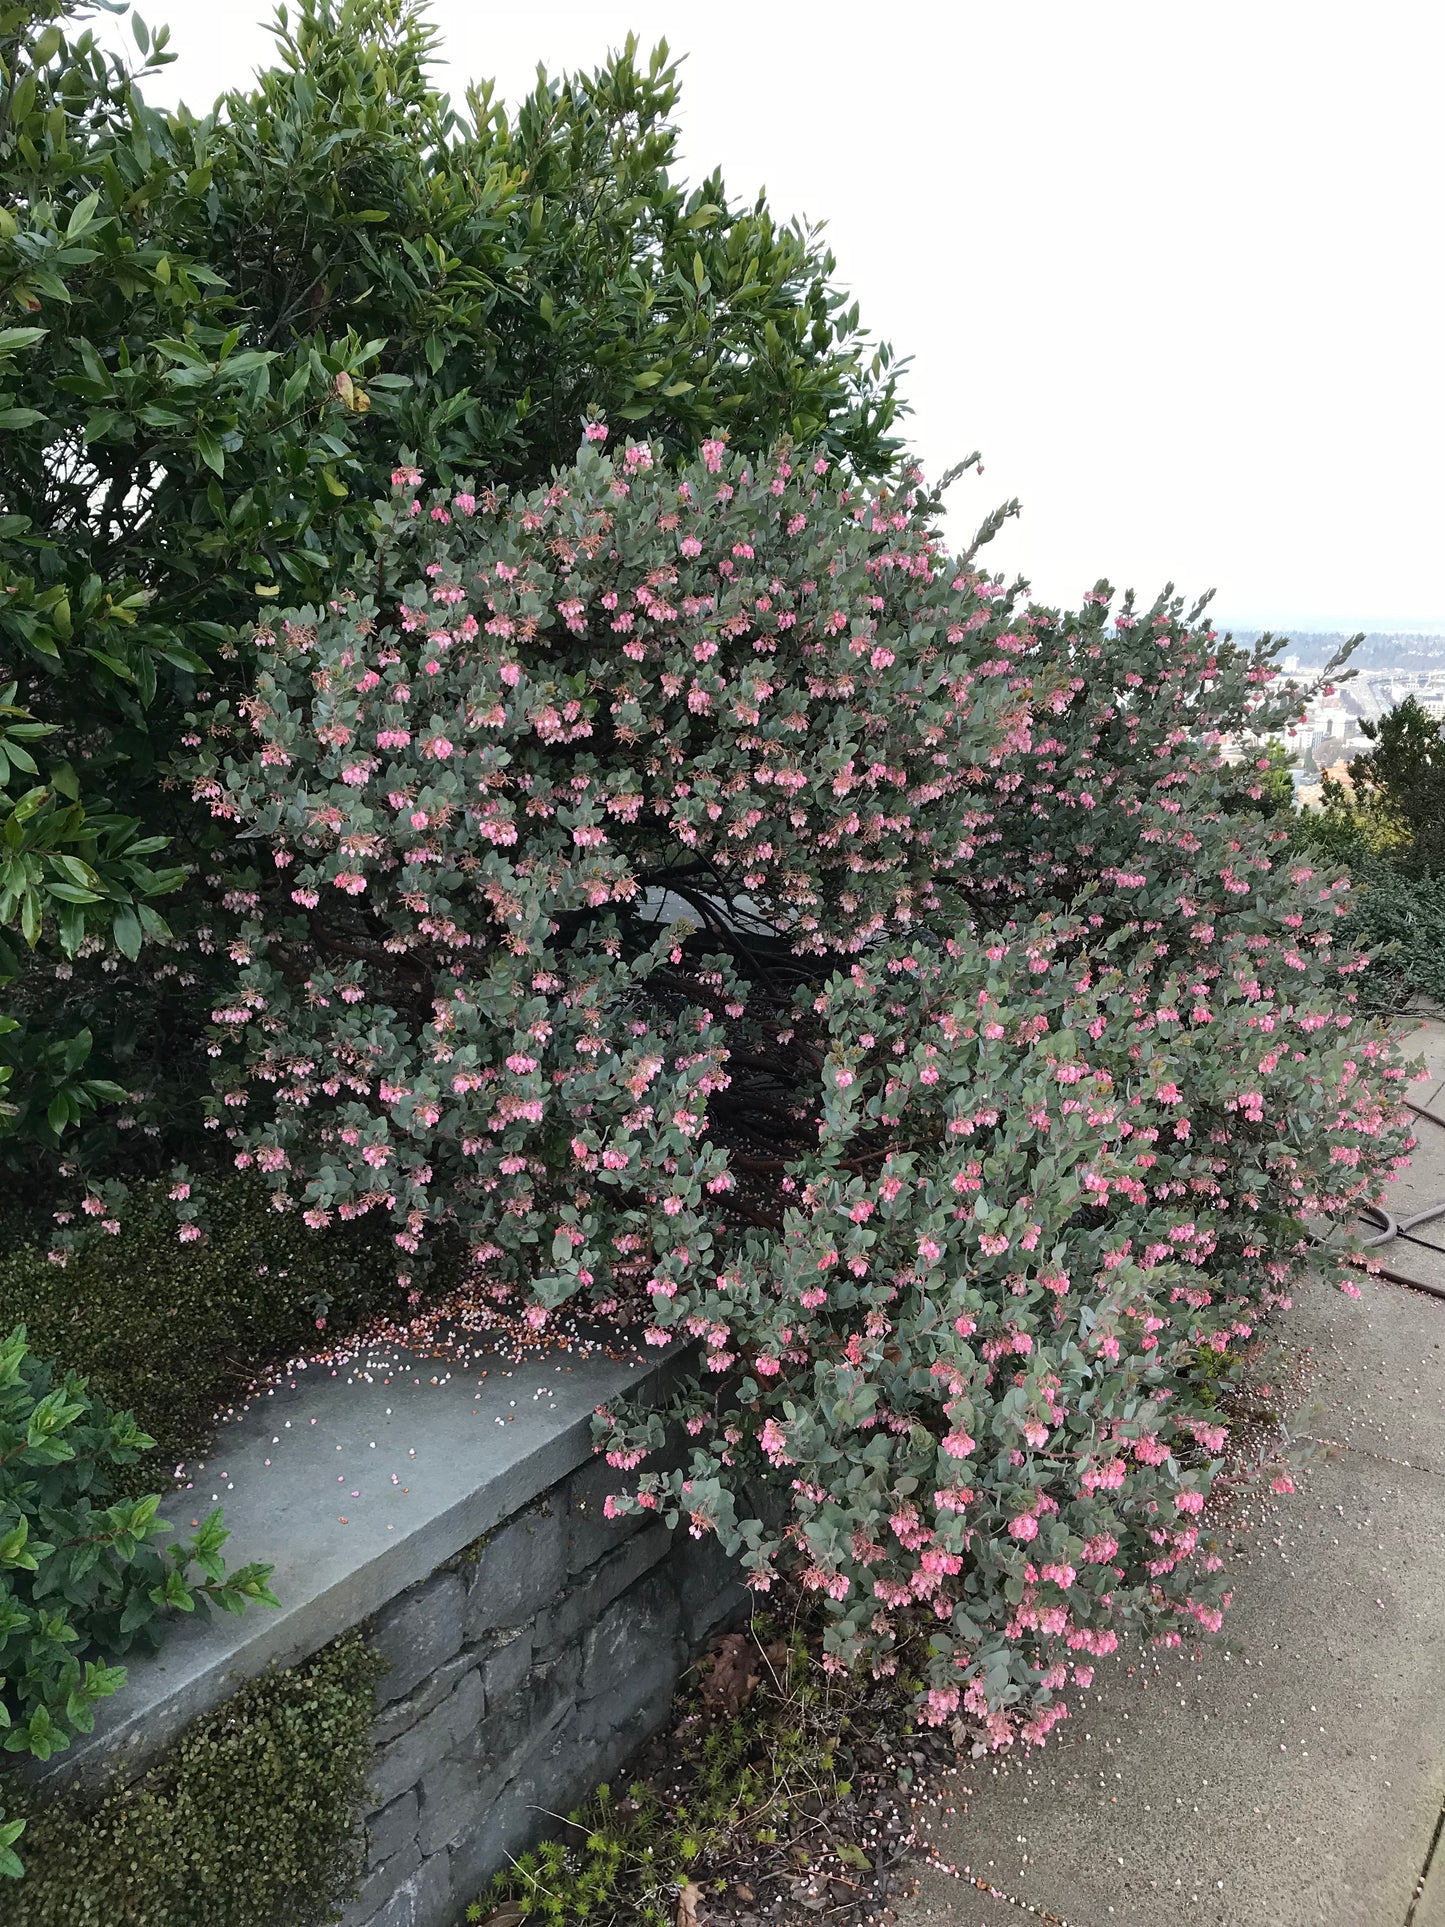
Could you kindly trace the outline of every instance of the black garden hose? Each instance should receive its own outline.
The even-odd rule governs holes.
[[[1360,1214],[1379,1226],[1378,1234],[1362,1241],[1366,1249],[1377,1249],[1399,1238],[1424,1245],[1428,1249],[1443,1251],[1440,1247],[1410,1236],[1415,1228],[1445,1216],[1445,1197],[1403,1218],[1398,1218],[1383,1206],[1367,1205],[1360,1207]],[[1445,1302],[1445,1286],[1430,1284],[1380,1264],[1371,1268],[1371,1274]],[[1445,1116],[1406,1097],[1405,1104],[1421,1118],[1445,1129]]]

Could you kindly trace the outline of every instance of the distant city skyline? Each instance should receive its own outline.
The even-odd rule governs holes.
[[[1248,618],[1211,611],[1217,628],[1240,632],[1271,632],[1276,635],[1300,634],[1349,636],[1362,631],[1367,636],[1437,636],[1445,641],[1445,619],[1436,620],[1371,617],[1342,617],[1315,615],[1294,618],[1253,616]]]

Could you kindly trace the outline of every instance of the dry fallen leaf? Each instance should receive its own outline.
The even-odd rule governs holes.
[[[520,1906],[514,1903],[506,1903],[486,1918],[480,1927],[522,1927],[526,1916]]]
[[[736,1717],[761,1681],[755,1663],[755,1650],[746,1635],[734,1633],[725,1635],[713,1644],[702,1679],[702,1691],[704,1702],[710,1711]]]
[[[699,1904],[702,1898],[702,1890],[699,1885],[689,1882],[680,1889],[675,1927],[703,1927],[703,1922],[699,1912]]]

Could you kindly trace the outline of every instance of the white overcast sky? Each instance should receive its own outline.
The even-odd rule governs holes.
[[[1214,586],[1217,611],[1240,624],[1445,631],[1445,115],[1445,7],[1432,0],[918,0],[732,0],[724,8],[614,0],[434,0],[452,92],[485,75],[511,100],[528,90],[538,60],[554,71],[595,64],[631,30],[686,55],[681,116],[689,178],[719,164],[735,198],[765,185],[776,212],[825,219],[841,274],[874,329],[908,356],[909,435],[931,473],[980,447],[986,471],[955,486],[950,533],[962,540],[995,502],[1017,494],[1024,512],[991,547],[992,567],[1026,573],[1044,600],[1073,601],[1101,575],[1150,595],[1168,579],[1190,594]],[[180,57],[151,95],[202,108],[264,61],[271,7],[256,0],[142,0],[147,23],[169,22]]]

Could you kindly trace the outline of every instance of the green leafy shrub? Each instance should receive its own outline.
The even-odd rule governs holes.
[[[677,179],[677,72],[663,48],[642,62],[632,41],[596,73],[540,82],[514,114],[482,83],[453,105],[432,84],[437,36],[413,0],[304,0],[279,17],[274,64],[203,118],[146,105],[145,84],[174,55],[136,19],[137,70],[96,48],[83,0],[31,0],[0,9],[0,282],[22,325],[0,331],[0,684],[16,682],[19,788],[0,787],[0,817],[24,835],[12,889],[0,872],[0,917],[39,949],[13,1010],[53,1038],[51,961],[71,950],[82,921],[121,953],[115,976],[90,972],[93,1078],[156,1091],[149,1114],[168,1130],[197,1069],[167,1026],[140,1026],[140,1063],[112,1055],[112,989],[149,976],[126,961],[161,932],[148,865],[156,837],[196,873],[169,913],[188,937],[209,922],[209,826],[168,783],[182,717],[198,690],[241,692],[253,663],[237,636],[262,597],[315,598],[370,538],[371,506],[404,445],[425,447],[434,466],[533,484],[570,453],[581,408],[596,400],[678,451],[725,425],[737,446],[763,448],[783,432],[824,441],[837,458],[874,473],[894,458],[895,369],[860,327],[817,234],[731,196],[716,172],[689,189]],[[47,1061],[19,1064],[26,1123],[50,1118]],[[26,772],[24,731],[45,727],[55,771]]]
[[[1347,915],[1341,926],[1342,937],[1370,955],[1370,967],[1361,980],[1361,995],[1374,1008],[1395,1012],[1423,1006],[1445,1010],[1445,874],[1400,863],[1392,852],[1371,848],[1364,840],[1328,837],[1333,858],[1348,865],[1351,881]],[[1328,839],[1306,827],[1301,839],[1315,849]]]
[[[5,1927],[248,1927],[312,1927],[331,1918],[363,1865],[356,1813],[364,1798],[376,1682],[384,1664],[358,1633],[349,1633],[300,1666],[263,1675],[187,1728],[159,1763],[133,1784],[116,1783],[96,1799],[75,1791],[48,1798],[24,1788],[11,1803],[25,1815],[28,1877],[5,1893]]]
[[[170,929],[147,900],[175,889],[186,875],[182,868],[153,869],[148,860],[166,846],[167,837],[142,835],[137,819],[116,816],[94,798],[88,811],[80,802],[80,778],[70,763],[38,764],[32,749],[58,733],[59,725],[39,722],[15,702],[18,682],[12,681],[0,691],[0,937],[0,972],[13,977],[22,966],[7,932],[33,948],[47,919],[55,920],[61,954],[73,958],[88,930],[98,927],[122,954],[134,961],[144,938],[167,938]],[[15,335],[39,335],[40,330],[0,330],[0,367],[6,340]]]
[[[23,1864],[14,1846],[25,1830],[26,1823],[23,1817],[7,1820],[4,1808],[0,1806],[0,1878],[16,1880],[23,1874]]]
[[[162,1551],[155,1542],[173,1527],[157,1517],[158,1496],[111,1500],[110,1468],[131,1464],[154,1443],[127,1413],[112,1412],[73,1371],[56,1383],[49,1365],[29,1355],[23,1325],[0,1342],[0,1728],[4,1751],[47,1759],[94,1725],[94,1706],[125,1684],[125,1670],[110,1663],[137,1645],[153,1652],[160,1644],[165,1613],[218,1607],[238,1614],[250,1603],[277,1604],[266,1583],[271,1568],[253,1563],[227,1575],[219,1550],[228,1536],[218,1507],[190,1539]]]
[[[155,1439],[164,1468],[204,1453],[214,1436],[217,1413],[229,1407],[263,1364],[288,1356],[316,1338],[316,1319],[330,1316],[351,1326],[372,1312],[394,1309],[398,1302],[394,1265],[358,1228],[337,1227],[337,1236],[317,1240],[271,1210],[262,1188],[234,1177],[207,1188],[204,1241],[178,1244],[174,1208],[161,1187],[140,1187],[131,1197],[114,1236],[100,1232],[60,1265],[49,1260],[44,1226],[12,1212],[0,1256],[0,1330],[24,1321],[36,1352],[65,1359],[114,1407],[128,1409]],[[157,1476],[143,1464],[116,1468],[117,1485],[136,1492]]]
[[[79,777],[68,762],[37,763],[35,752],[58,726],[39,722],[15,702],[16,681],[0,689],[0,985],[14,980],[24,970],[16,943],[34,948],[49,922],[62,960],[72,960],[90,935],[93,948],[103,939],[133,961],[144,938],[167,938],[172,933],[149,900],[177,888],[185,873],[182,868],[154,869],[149,861],[168,842],[164,836],[144,836],[136,819],[116,816],[97,796],[82,806]],[[96,1077],[88,1064],[95,1041],[85,1022],[68,1032],[52,999],[43,1028],[30,1027],[22,1004],[19,1016],[0,1016],[0,1141],[29,1138],[49,1150],[66,1130],[103,1104],[124,1100],[127,1092],[111,1078]],[[37,330],[0,330],[0,368],[6,359],[6,343]]]

